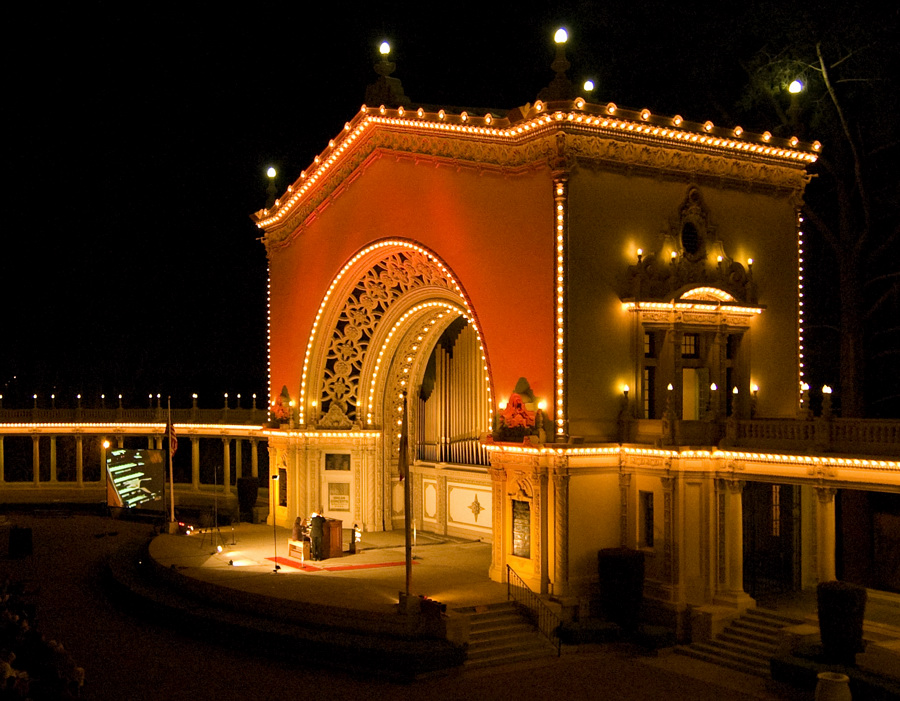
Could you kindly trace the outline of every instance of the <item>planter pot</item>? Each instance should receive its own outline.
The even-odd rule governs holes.
[[[818,680],[815,692],[815,701],[851,701],[852,698],[849,686],[849,677],[843,674],[831,672],[823,672],[818,674]]]
[[[604,619],[617,623],[625,632],[637,630],[643,597],[644,573],[644,554],[640,551],[623,548],[610,548],[598,551],[599,599],[601,614]]]
[[[837,581],[821,582],[817,587],[817,599],[820,631],[824,656],[828,662],[851,665],[855,664],[855,655],[863,650],[863,623],[867,594],[865,588],[847,582]]]

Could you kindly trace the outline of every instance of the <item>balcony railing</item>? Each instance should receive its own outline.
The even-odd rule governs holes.
[[[900,420],[853,419],[817,417],[806,419],[761,419],[688,421],[676,420],[672,422],[671,433],[666,435],[665,421],[647,419],[627,420],[621,424],[621,442],[674,446],[685,445],[745,449],[749,451],[835,454],[895,458],[900,455]]]
[[[42,408],[24,409],[0,409],[0,424],[7,423],[166,423],[168,414],[163,406],[143,409],[102,408],[46,409]],[[266,409],[232,408],[223,407],[218,409],[172,409],[171,415],[174,423],[220,424],[237,425],[261,425],[268,420]]]

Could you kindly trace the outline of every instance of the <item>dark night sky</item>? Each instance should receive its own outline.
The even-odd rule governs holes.
[[[381,38],[392,40],[398,76],[412,102],[452,107],[481,106],[503,110],[532,101],[551,78],[552,32],[559,24],[569,27],[570,78],[592,76],[599,85],[593,100],[724,124],[744,81],[738,61],[758,48],[758,40],[741,32],[742,17],[706,4],[559,2],[527,14],[493,4],[431,4],[432,9],[406,10],[413,3],[387,2],[356,15],[353,3],[329,6],[330,14],[311,15],[298,3],[225,12],[222,5],[208,5],[209,12],[93,1],[59,9],[33,3],[5,26],[5,220],[0,258],[0,387],[5,407],[30,406],[34,391],[43,398],[56,391],[59,405],[71,404],[79,391],[90,404],[102,393],[124,393],[126,404],[142,406],[149,392],[173,395],[173,404],[187,406],[191,392],[200,392],[202,405],[218,406],[223,392],[265,395],[265,253],[248,215],[265,205],[265,166],[277,166],[281,193],[361,106]],[[761,132],[768,124],[743,126]]]

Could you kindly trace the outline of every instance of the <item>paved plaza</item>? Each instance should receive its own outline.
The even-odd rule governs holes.
[[[391,612],[405,581],[403,562],[402,533],[363,533],[361,553],[312,564],[327,567],[389,564],[384,566],[308,571],[286,566],[275,575],[270,557],[286,555],[287,532],[260,525],[242,525],[214,534],[183,536],[155,535],[153,525],[113,520],[104,517],[53,512],[42,514],[11,514],[5,522],[33,528],[34,555],[11,560],[0,550],[0,574],[25,582],[37,612],[37,626],[46,636],[60,640],[86,671],[84,699],[291,699],[310,692],[323,698],[379,699],[493,699],[561,696],[573,699],[683,699],[744,701],[809,698],[792,689],[670,653],[648,658],[620,645],[568,647],[561,657],[483,670],[455,670],[404,684],[353,672],[350,662],[345,670],[274,660],[247,644],[219,641],[182,628],[173,628],[111,598],[103,580],[104,561],[122,549],[153,538],[149,552],[159,563],[215,585],[308,603],[312,606],[340,606],[360,611]],[[506,586],[487,580],[490,545],[420,534],[416,548],[412,590],[454,605],[505,600]]]

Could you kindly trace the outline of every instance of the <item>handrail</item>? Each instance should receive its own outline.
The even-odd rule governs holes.
[[[561,653],[561,640],[558,633],[562,621],[527,585],[511,567],[507,564],[507,598],[513,600],[528,611],[533,618],[533,622],[541,633],[556,647],[558,657]]]

